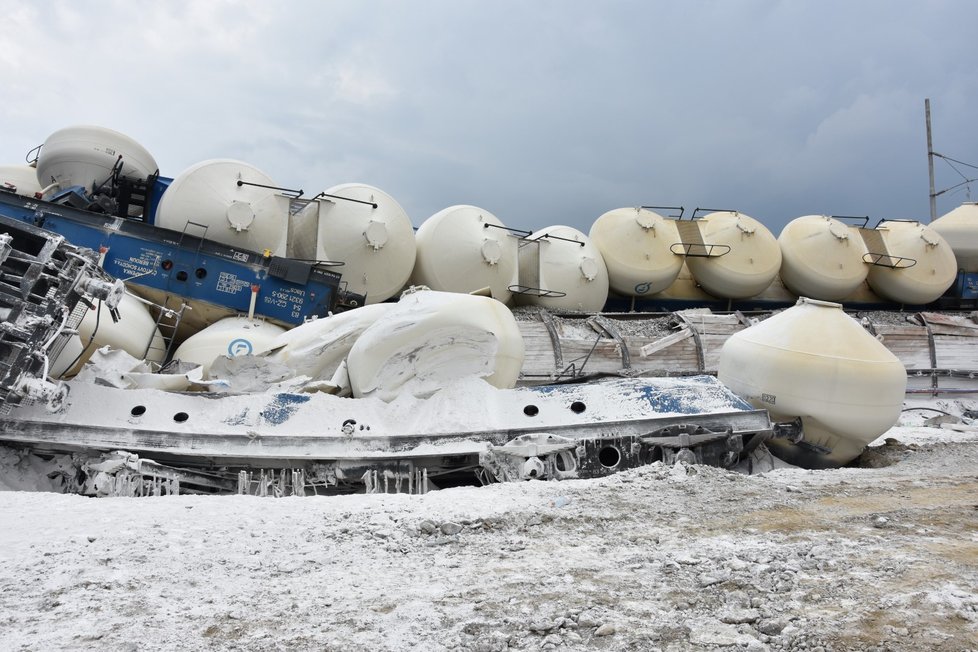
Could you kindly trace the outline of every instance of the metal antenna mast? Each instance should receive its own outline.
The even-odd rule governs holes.
[[[929,175],[930,222],[933,222],[936,218],[936,199],[934,169],[933,157],[931,120],[930,103],[929,98],[925,98],[925,107],[926,129]]]

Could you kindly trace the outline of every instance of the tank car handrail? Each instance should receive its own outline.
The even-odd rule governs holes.
[[[673,254],[688,257],[720,257],[730,252],[732,248],[728,245],[722,244],[688,243],[678,242],[670,245],[670,250]],[[705,253],[692,253],[693,247],[705,250]],[[722,249],[722,253],[714,253],[714,249]],[[677,251],[675,247],[680,247],[683,251]]]
[[[739,212],[730,209],[726,209],[704,208],[697,207],[691,214],[691,220],[695,220],[700,218],[704,216],[699,216],[696,214],[702,211],[708,213],[720,212],[735,213]]]
[[[503,230],[508,231],[512,234],[519,235],[524,238],[527,238],[533,232],[526,230],[520,229],[512,227],[508,227],[500,224],[498,225],[494,224],[488,223],[484,223],[483,228],[497,228]]]
[[[897,256],[886,253],[882,253],[868,252],[862,256],[863,262],[871,265],[896,269],[908,269],[917,265],[917,260],[907,257]],[[881,262],[884,258],[889,259],[892,263]],[[904,265],[905,262],[909,262],[909,264]]]
[[[548,239],[559,240],[582,246],[580,247],[585,247],[587,243],[576,240],[559,236],[553,235],[549,233],[545,233],[535,238],[527,237],[523,239],[527,242],[537,242],[543,239]]]
[[[25,161],[30,165],[36,166],[39,157],[40,151],[43,147],[43,143],[29,150],[25,156]],[[31,157],[32,153],[34,155],[32,159]]]
[[[530,295],[540,297],[551,297],[558,298],[566,296],[565,292],[550,290],[517,284],[508,286],[508,290],[515,294]]]
[[[291,189],[245,181],[240,179],[235,182],[238,187],[241,187],[245,185],[269,189],[280,191],[284,194],[294,194],[294,199],[301,197],[305,192],[301,189]]]
[[[639,207],[640,209],[651,210],[671,210],[669,211],[678,210],[680,215],[670,215],[665,217],[673,219],[681,220],[683,216],[685,210],[683,206],[650,206],[644,205]]]
[[[866,228],[870,219],[868,215],[864,216],[838,215],[828,215],[830,218],[838,220],[862,220],[862,225],[858,228]]]
[[[364,204],[372,206],[374,209],[378,208],[378,203],[335,195],[328,194],[324,191],[314,196],[312,200],[317,200],[322,197],[334,199],[338,199],[350,202]]]

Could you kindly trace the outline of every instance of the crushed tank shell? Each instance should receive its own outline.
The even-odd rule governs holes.
[[[272,343],[287,329],[261,320],[251,319],[246,316],[236,316],[222,319],[207,327],[190,337],[180,345],[174,353],[172,358],[186,362],[198,364],[204,368],[203,372],[206,378],[213,361],[221,356],[236,357],[261,353],[268,350]]]
[[[343,266],[337,268],[350,291],[366,294],[368,304],[381,302],[395,295],[407,282],[415,265],[417,250],[412,223],[406,212],[394,198],[380,189],[359,182],[335,186],[326,190],[327,194],[360,201],[354,202],[328,198],[321,199],[318,224],[317,258],[343,262]]]
[[[841,305],[801,298],[796,305],[730,337],[721,350],[717,379],[755,407],[769,410],[773,421],[788,421],[801,416],[806,447],[775,439],[768,443],[773,452],[786,461],[812,468],[824,468],[844,465],[856,457],[868,444],[895,424],[901,413],[907,382],[906,371],[899,359],[842,310]]]
[[[260,186],[276,186],[273,180],[256,168],[247,163],[229,159],[214,159],[197,163],[178,175],[163,194],[156,214],[156,225],[193,236],[206,238],[217,242],[255,252],[269,251],[274,255],[285,255],[288,234],[289,200],[271,188]],[[239,186],[238,181],[246,182]]]
[[[607,300],[609,286],[608,271],[600,251],[587,236],[572,227],[558,225],[544,228],[530,235],[521,246],[519,252],[519,286],[560,293],[564,296],[541,296],[532,292],[517,294],[516,303],[541,306],[550,309],[596,312],[602,309]]]
[[[10,190],[21,196],[32,197],[42,189],[37,180],[37,175],[34,167],[27,165],[6,165],[0,167],[0,187]]]
[[[706,245],[720,245],[714,249],[716,253],[729,246],[729,251],[722,255],[703,257],[689,256],[686,262],[696,281],[711,295],[722,298],[739,299],[751,297],[761,292],[770,285],[781,267],[781,251],[777,241],[767,228],[755,219],[739,212],[717,211],[698,219],[703,241]]]
[[[950,246],[935,230],[916,222],[890,221],[878,227],[890,256],[917,261],[911,266],[905,266],[896,259],[897,267],[872,265],[867,278],[872,289],[883,298],[902,304],[919,305],[926,304],[936,300],[953,284],[957,274],[957,262]]]
[[[680,240],[675,221],[643,208],[619,208],[605,213],[596,220],[590,229],[589,237],[600,252],[607,266],[610,289],[624,296],[644,296],[665,290],[676,280],[683,265],[683,257],[674,253],[670,248]]]
[[[443,209],[425,220],[416,233],[417,257],[411,279],[412,284],[427,286],[434,290],[467,293],[489,287],[493,297],[505,303],[511,298],[510,287],[517,283],[519,239],[504,228],[502,222],[493,214],[475,206],[459,205]]]
[[[857,230],[831,217],[819,215],[809,215],[794,219],[785,226],[778,239],[782,257],[780,275],[785,286],[797,295],[823,300],[834,301],[840,300],[854,292],[867,277],[870,268],[863,259],[868,250]]]
[[[407,293],[383,316],[363,331],[350,350],[347,360],[350,383],[354,397],[374,396],[389,402],[401,394],[425,397],[464,378],[481,377],[496,388],[514,388],[524,359],[524,343],[517,323],[510,310],[502,303],[490,297],[423,290],[416,290]]]
[[[956,256],[957,268],[967,273],[978,273],[978,203],[970,202],[965,203],[942,216],[931,223],[930,227],[944,238]]]
[[[109,178],[118,158],[122,157],[121,176],[134,179],[142,179],[158,171],[158,166],[154,158],[144,147],[128,136],[113,130],[96,126],[81,125],[69,127],[56,131],[45,140],[38,156],[36,175],[37,181],[42,188],[56,182],[63,188],[77,184],[91,191],[96,184],[101,184]]]

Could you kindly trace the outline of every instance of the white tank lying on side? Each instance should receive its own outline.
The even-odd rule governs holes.
[[[867,249],[857,230],[832,217],[820,215],[808,215],[794,219],[785,226],[778,239],[782,256],[780,275],[785,286],[797,295],[828,301],[838,301],[852,294],[867,277],[869,266],[864,259]]]
[[[347,356],[349,378],[354,397],[374,396],[389,402],[400,395],[425,397],[464,378],[480,377],[498,388],[513,388],[518,378],[524,356],[524,345],[518,325],[510,310],[503,303],[489,297],[415,289],[405,292],[397,304],[360,335]]]
[[[319,201],[318,220],[308,220],[304,227],[305,233],[295,233],[294,237],[315,237],[317,259],[343,262],[344,266],[336,268],[350,291],[366,295],[367,303],[379,303],[395,295],[407,282],[415,265],[417,249],[412,223],[406,212],[394,198],[380,189],[360,183],[349,183],[332,187],[324,192],[328,195]]]
[[[83,186],[89,192],[110,178],[113,169],[121,158],[122,166],[120,176],[133,179],[143,179],[158,171],[158,165],[152,155],[141,145],[128,136],[110,129],[96,126],[82,125],[64,128],[50,135],[45,141],[38,156],[36,175],[37,182],[43,189],[56,182],[61,189],[75,185]]]
[[[283,327],[261,320],[249,318],[244,315],[225,318],[207,327],[190,337],[179,346],[172,356],[175,360],[202,365],[204,377],[207,378],[211,366],[217,357],[226,356],[230,358],[260,353],[266,351],[280,334],[286,332]]]
[[[0,167],[0,189],[12,191],[19,195],[27,197],[33,197],[42,190],[37,180],[37,175],[34,167],[27,165],[5,165]]]
[[[516,297],[516,303],[541,306],[548,309],[596,312],[602,309],[607,300],[609,285],[608,271],[600,251],[586,235],[572,227],[556,225],[544,228],[532,234],[521,243],[519,254],[519,284],[525,290]]]
[[[163,194],[158,207],[155,222],[158,226],[254,252],[268,251],[274,255],[285,256],[288,235],[289,199],[270,187],[276,185],[267,175],[247,163],[229,159],[215,159],[197,163],[177,176]]]
[[[458,205],[446,208],[429,217],[416,232],[417,258],[411,278],[412,284],[429,286],[432,290],[466,293],[474,292],[488,287],[493,297],[505,303],[513,296],[509,288],[517,284],[519,239],[504,228],[503,223],[491,213],[475,206]]]
[[[893,302],[914,305],[926,304],[936,300],[954,283],[958,268],[954,253],[949,245],[937,231],[917,222],[907,221],[888,221],[878,227],[889,256],[882,256],[869,252],[880,264],[872,265],[867,278],[869,284],[878,295]]]
[[[683,257],[673,252],[671,248],[681,241],[675,221],[645,208],[620,208],[605,213],[596,220],[590,229],[589,237],[600,252],[607,266],[610,289],[623,296],[645,296],[666,290],[677,279],[684,261]]]
[[[773,421],[782,422],[801,417],[804,439],[798,445],[781,439],[768,442],[773,453],[785,461],[808,468],[825,468],[841,466],[856,458],[868,444],[894,425],[900,416],[907,383],[906,371],[900,360],[853,319],[844,313],[840,304],[818,301],[802,297],[796,305],[730,337],[722,348],[717,376],[722,383],[756,407],[769,410]]]
[[[958,269],[968,273],[978,273],[978,202],[967,202],[947,213],[931,223],[930,227],[945,239],[955,254]]]
[[[706,215],[698,220],[703,243],[708,247],[713,246],[710,256],[689,256],[686,262],[696,281],[710,294],[718,298],[741,299],[757,295],[770,286],[781,266],[781,250],[777,241],[767,228],[754,218],[738,212],[718,211]],[[694,252],[699,248],[694,247],[690,250]]]

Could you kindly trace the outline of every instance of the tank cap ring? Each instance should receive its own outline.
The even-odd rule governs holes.
[[[643,229],[647,230],[655,228],[655,214],[640,208],[635,219],[636,223]]]
[[[248,229],[255,219],[256,215],[250,203],[235,200],[226,208],[226,217],[231,227],[238,232]]]

